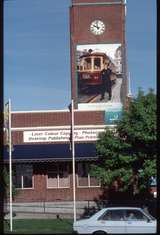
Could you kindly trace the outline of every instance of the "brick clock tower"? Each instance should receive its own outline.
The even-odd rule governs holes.
[[[115,112],[119,113],[123,106],[125,108],[128,91],[127,81],[125,43],[125,18],[126,4],[124,0],[72,0],[72,5],[70,9],[70,29],[71,51],[71,79],[72,97],[75,103],[75,107],[81,110],[104,110],[107,112]],[[103,85],[102,78],[102,69],[108,69],[109,73],[107,78],[111,82],[108,82]]]

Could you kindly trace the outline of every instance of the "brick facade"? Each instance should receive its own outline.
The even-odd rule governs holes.
[[[43,164],[41,161],[37,162],[33,161],[25,162],[25,164],[29,164],[33,165],[33,188],[17,189],[17,194],[14,200],[16,202],[39,202],[44,201],[67,200],[72,200],[73,195],[72,180],[71,160],[69,161],[70,167],[69,174],[70,188],[47,188],[47,169],[52,165],[56,166],[58,163],[57,161],[53,162],[48,162],[43,159]],[[38,128],[38,130],[47,130],[47,128],[57,127],[56,128],[68,126],[69,129],[71,123],[69,111],[46,111],[38,112],[12,112],[12,137],[13,147],[18,145],[25,145],[23,138],[23,133],[26,128],[33,131]],[[100,125],[105,126],[104,111],[80,111],[76,110],[75,113],[75,125],[83,127],[91,126],[95,127]],[[77,200],[94,200],[99,198],[104,193],[100,187],[77,187],[77,180],[76,182],[76,196]],[[22,164],[19,162],[14,161],[13,168],[15,168],[17,164]],[[39,144],[56,144],[56,142],[51,143],[37,143]],[[36,143],[29,143],[29,145],[35,145]],[[76,169],[77,167],[77,161],[76,163]],[[77,175],[77,169],[76,172]]]
[[[14,201],[17,202],[42,202],[63,201],[72,201],[73,199],[72,175],[71,173],[70,175],[70,187],[68,188],[62,188],[56,189],[58,188],[52,189],[48,189],[47,186],[46,181],[47,183],[46,176],[47,178],[46,172],[43,168],[42,164],[38,163],[34,166],[34,188],[32,189],[19,189],[16,196]],[[88,188],[86,187],[82,188],[78,188],[76,183],[76,200],[79,201],[83,201],[87,200],[91,201],[93,200],[97,200],[103,197],[103,190],[99,187]]]
[[[69,111],[59,112],[52,112],[13,112],[12,115],[12,128],[14,128],[13,133],[12,131],[13,140],[13,144],[26,144],[24,143],[23,142],[23,128],[28,128],[32,129],[37,128],[41,129],[41,127],[46,127],[46,131],[48,126],[49,127],[57,127],[57,128],[61,126],[70,126],[71,124],[71,119],[70,121],[71,116]],[[104,116],[104,112],[102,111],[75,111],[75,125],[105,125]],[[21,127],[21,130],[17,129]]]

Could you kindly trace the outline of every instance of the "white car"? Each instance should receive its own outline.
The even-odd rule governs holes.
[[[156,233],[157,223],[156,219],[147,213],[144,212],[143,209],[135,207],[110,207],[102,209],[89,218],[76,221],[73,225],[73,230],[75,233],[82,234],[105,234],[112,233],[110,234],[122,233],[120,234],[129,233],[141,233],[145,234],[152,233]]]

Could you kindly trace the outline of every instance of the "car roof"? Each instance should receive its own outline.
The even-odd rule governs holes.
[[[129,207],[123,206],[125,207],[118,207],[114,206],[110,207],[102,208],[106,210],[107,209],[135,209],[142,210],[142,208],[138,207]]]

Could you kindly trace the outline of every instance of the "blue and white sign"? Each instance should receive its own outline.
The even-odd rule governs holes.
[[[105,123],[108,124],[114,124],[121,119],[122,113],[122,111],[107,111],[109,112],[105,112]]]
[[[112,106],[108,107],[106,107],[105,112],[105,123],[108,124],[116,124],[116,122],[120,120],[122,116],[123,107],[122,104],[112,104]]]

